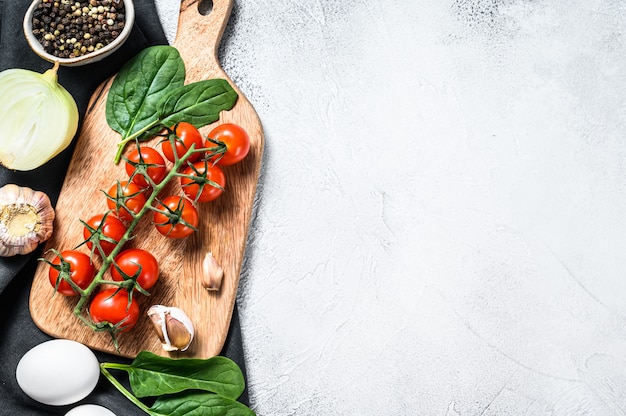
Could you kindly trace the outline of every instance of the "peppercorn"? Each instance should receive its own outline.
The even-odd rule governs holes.
[[[57,57],[64,58],[81,56],[102,48],[109,44],[118,37],[125,26],[124,4],[122,0],[113,1],[109,0],[84,0],[80,1],[60,0],[41,0],[34,11],[32,21],[32,32],[47,52]],[[73,46],[67,48],[66,43]],[[76,39],[81,39],[82,43]]]

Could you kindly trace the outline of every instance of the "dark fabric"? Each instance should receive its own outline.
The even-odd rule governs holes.
[[[28,310],[28,297],[40,249],[28,255],[0,259],[0,349],[2,357],[0,361],[0,415],[63,415],[73,407],[85,403],[101,404],[120,416],[144,415],[102,377],[95,391],[81,402],[71,406],[55,407],[42,405],[32,400],[21,391],[15,380],[15,369],[20,358],[32,347],[51,338],[39,330],[33,323]],[[59,81],[74,97],[79,107],[81,118],[85,113],[89,98],[95,88],[105,79],[116,72],[121,65],[146,46],[166,43],[153,0],[135,0],[136,22],[130,39],[113,55],[98,63],[74,68],[62,67],[59,71]],[[31,0],[0,0],[0,70],[11,68],[20,68],[43,72],[52,66],[33,53],[27,44],[22,31],[22,20]],[[0,167],[0,187],[10,182],[46,192],[55,205],[73,149],[71,145],[67,150],[40,168],[27,172],[16,172]],[[222,354],[236,361],[245,373],[242,341],[237,310],[235,309],[227,341]],[[97,352],[100,361],[129,362],[122,358]],[[248,405],[247,389],[239,400]],[[125,383],[126,377],[122,372],[119,379]]]

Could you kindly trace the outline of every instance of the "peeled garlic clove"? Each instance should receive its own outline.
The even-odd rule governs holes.
[[[186,314],[179,308],[160,305],[154,305],[149,308],[147,313],[151,320],[164,350],[169,351],[174,351],[178,350],[183,351],[187,350],[193,339],[194,335],[194,330],[192,322]]]
[[[0,121],[0,164],[10,169],[25,171],[37,168],[56,156],[70,144],[77,131],[79,116],[77,105],[71,94],[58,83],[57,64],[43,74],[25,69],[16,68],[0,71],[0,112],[1,116]]]
[[[212,253],[208,251],[203,261],[203,267],[202,284],[207,290],[212,291],[219,291],[224,274],[223,269],[212,254]]]
[[[7,257],[19,254],[27,254],[35,250],[39,243],[46,241],[52,235],[55,212],[48,197],[45,193],[26,187],[21,187],[14,184],[9,184],[0,188],[0,256]]]

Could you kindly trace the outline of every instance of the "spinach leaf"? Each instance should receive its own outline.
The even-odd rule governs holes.
[[[223,79],[209,79],[182,86],[169,91],[159,102],[157,108],[159,117],[164,125],[170,126],[182,121],[188,122],[199,128],[219,120],[219,111],[232,109],[237,100],[238,96],[229,83]]]
[[[175,47],[159,45],[144,49],[122,67],[112,84],[107,97],[106,108],[106,120],[110,127],[121,134],[123,139],[146,128],[155,122],[158,117],[156,109],[158,103],[162,96],[171,89],[184,85],[185,69],[184,63]]]
[[[243,404],[236,401],[243,391],[245,386],[242,372],[235,362],[223,356],[217,356],[206,359],[175,359],[159,356],[147,351],[141,351],[131,364],[115,363],[100,363],[101,372],[125,397],[142,410],[152,416],[255,416],[255,412]],[[110,373],[109,368],[128,372],[132,393]],[[138,397],[156,397],[151,408]]]
[[[221,79],[210,79],[185,85],[185,68],[183,60],[176,48],[169,46],[153,46],[143,50],[123,66],[111,85],[106,104],[106,120],[110,127],[122,135],[114,160],[115,164],[119,163],[126,145],[131,141],[149,139],[165,128],[169,128],[179,122],[186,121],[199,128],[217,121],[221,111],[233,109],[238,96],[227,80]]]
[[[171,359],[154,354],[147,351],[141,351],[129,367],[124,369],[129,375],[130,385],[136,397],[160,396],[166,394],[176,393],[186,390],[202,390],[215,393],[226,398],[237,399],[242,393],[245,387],[245,383],[243,373],[236,363],[226,357],[218,356],[207,359]]]
[[[176,416],[254,416],[256,413],[244,405],[234,400],[222,397],[215,394],[199,392],[192,392],[194,393],[181,394],[166,396],[158,398],[150,409],[151,414],[161,415]]]

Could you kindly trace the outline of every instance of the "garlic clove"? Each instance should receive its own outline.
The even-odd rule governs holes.
[[[147,313],[151,320],[164,350],[169,351],[174,351],[178,350],[183,351],[187,350],[193,340],[194,334],[193,324],[187,315],[179,308],[160,305],[153,305],[148,309]]]
[[[203,287],[210,291],[219,291],[221,287],[221,283],[224,275],[223,269],[212,254],[212,252],[207,252],[202,265],[203,270],[202,279],[202,283]]]
[[[165,326],[167,330],[167,335],[170,341],[171,346],[175,347],[183,351],[187,349],[190,344],[192,340],[192,334],[184,323],[176,318],[172,317],[171,313],[167,313],[165,316]]]
[[[0,188],[0,256],[8,257],[20,254],[27,254],[35,250],[40,243],[49,239],[52,235],[55,213],[49,198],[45,193],[26,187],[21,187],[14,184],[8,184]]]

